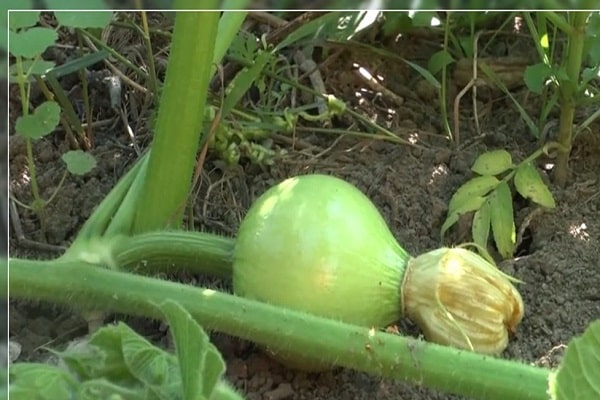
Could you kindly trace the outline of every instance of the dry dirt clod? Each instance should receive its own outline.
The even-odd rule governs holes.
[[[266,393],[265,392],[264,399],[267,400],[282,400],[291,398],[291,396],[295,393],[290,383],[281,383],[277,388]]]

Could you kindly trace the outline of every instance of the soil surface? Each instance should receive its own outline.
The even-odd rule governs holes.
[[[508,97],[493,89],[481,87],[476,110],[472,109],[470,92],[461,103],[461,147],[455,148],[445,137],[435,91],[406,64],[382,59],[363,49],[346,48],[318,64],[327,91],[346,101],[351,107],[419,147],[349,135],[341,136],[299,131],[292,137],[274,137],[274,146],[287,151],[270,166],[258,166],[246,161],[235,167],[227,167],[213,154],[209,155],[202,184],[195,203],[197,217],[193,228],[233,236],[251,202],[270,186],[290,176],[315,172],[330,174],[345,179],[364,191],[379,209],[399,242],[414,255],[442,246],[439,233],[446,216],[448,201],[456,189],[473,175],[469,168],[479,153],[492,149],[507,149],[518,162],[540,147]],[[516,195],[515,215],[520,244],[515,258],[498,262],[502,270],[525,282],[519,286],[525,305],[525,317],[502,357],[554,368],[560,361],[568,342],[583,331],[592,320],[600,318],[600,136],[598,123],[575,140],[570,166],[572,176],[564,190],[549,184],[558,207],[543,211]],[[106,104],[108,94],[98,90],[93,101],[98,104],[98,119],[113,122],[95,127],[93,153],[99,165],[90,173],[81,177],[69,176],[47,209],[44,229],[34,214],[22,208],[11,215],[10,256],[44,259],[58,256],[74,237],[89,214],[139,156],[118,115]],[[316,375],[289,370],[264,355],[255,345],[214,332],[211,337],[227,361],[227,378],[249,399],[458,399],[414,384],[396,382],[341,368]],[[42,346],[59,347],[86,334],[86,323],[74,312],[47,304],[12,302],[10,306],[10,337],[17,360],[42,360],[48,357]],[[36,142],[33,148],[42,198],[50,198],[66,170],[60,157],[70,146],[62,131]],[[14,198],[24,203],[31,202],[31,188],[26,180],[26,145],[13,131],[20,100],[11,86],[10,187]],[[428,38],[406,36],[401,41],[378,44],[424,66],[436,47],[427,47]],[[169,345],[167,334],[159,322],[114,315],[107,322],[122,319],[154,342]],[[378,93],[353,68],[353,62],[383,77],[388,92]],[[533,116],[539,113],[540,100],[521,86],[512,91]],[[136,147],[145,148],[149,142],[147,110],[137,128]],[[470,228],[458,226],[445,241],[446,245],[463,241]],[[399,321],[400,332],[417,337],[420,332],[408,321]],[[332,121],[334,127],[348,129],[352,121],[344,117]],[[527,54],[528,47],[520,43],[512,48],[516,54]],[[543,168],[554,160],[546,158],[537,163],[549,183]],[[194,284],[207,284],[204,277],[194,277]],[[479,112],[479,131],[472,115]],[[63,82],[68,91],[78,83]]]

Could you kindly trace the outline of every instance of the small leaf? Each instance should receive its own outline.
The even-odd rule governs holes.
[[[479,176],[471,179],[458,188],[450,200],[448,213],[452,212],[458,208],[470,198],[480,196],[485,196],[497,186],[500,181],[495,176]]]
[[[555,202],[551,193],[541,178],[535,167],[529,162],[520,165],[517,169],[514,179],[515,186],[517,190],[523,197],[531,199],[534,202],[544,207],[551,208],[555,208]]]
[[[33,114],[22,116],[17,119],[15,127],[17,134],[21,135],[27,138],[34,139],[38,139],[54,131],[60,120],[60,107],[55,101],[46,101],[36,108]]]
[[[544,63],[538,63],[533,65],[527,66],[524,73],[524,80],[526,85],[529,90],[537,94],[542,94],[546,82],[551,75],[552,71],[550,67]]]
[[[42,75],[55,66],[55,62],[43,60],[38,58],[33,60],[22,60],[22,68],[24,75],[24,79],[27,80],[33,75]],[[9,75],[11,83],[18,83],[18,72],[17,63],[9,65]]]
[[[512,167],[512,159],[510,154],[505,150],[494,150],[482,154],[476,159],[471,169],[472,171],[485,176],[491,176],[500,174],[506,171]]]
[[[555,400],[600,399],[600,386],[597,379],[600,375],[600,320],[595,320],[586,329],[582,335],[571,340],[568,345],[567,349],[556,373],[551,375],[550,386],[551,399]]]
[[[490,202],[488,198],[482,205],[475,213],[473,217],[472,226],[472,235],[474,242],[483,248],[486,248],[488,242],[489,236],[490,227],[491,219],[491,213]]]
[[[463,214],[479,209],[484,202],[485,198],[481,196],[474,196],[466,199],[455,209],[448,212],[448,215],[441,229],[441,236],[443,237],[446,231],[457,222],[459,217]]]
[[[9,31],[9,50],[12,55],[27,58],[33,58],[40,55],[50,46],[54,44],[58,37],[57,33],[52,29],[41,27],[35,27],[19,32]]]
[[[491,211],[491,225],[496,246],[500,254],[504,258],[508,258],[512,256],[514,249],[516,238],[513,210],[512,198],[510,190],[507,183],[503,181],[497,186],[496,190],[491,193],[489,199]]]
[[[73,151],[69,151],[63,154],[61,158],[66,164],[67,168],[69,172],[75,175],[82,175],[86,174],[96,167],[96,161],[92,154],[79,150],[75,150]]]
[[[31,27],[35,25],[39,22],[39,11],[10,11],[9,14],[9,28],[12,30],[16,30],[22,28],[26,28]]]
[[[210,343],[207,335],[200,326],[184,308],[172,301],[167,301],[160,308],[169,323],[174,339],[182,380],[184,392],[183,398],[188,399],[210,398],[219,380],[225,371],[225,363],[215,347]]]
[[[111,11],[102,12],[96,11],[55,11],[54,14],[60,25],[75,28],[79,28],[83,29],[90,28],[105,28],[111,21],[113,14]]]
[[[428,63],[428,69],[434,76],[439,72],[445,67],[455,61],[451,54],[445,50],[440,50],[432,55]]]

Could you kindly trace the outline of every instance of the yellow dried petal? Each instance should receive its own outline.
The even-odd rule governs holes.
[[[403,313],[420,326],[427,340],[441,344],[467,349],[486,354],[497,354],[504,350],[508,343],[508,332],[514,332],[523,317],[524,308],[521,296],[511,282],[511,278],[499,270],[478,254],[462,248],[440,248],[411,259],[408,264],[402,288]]]

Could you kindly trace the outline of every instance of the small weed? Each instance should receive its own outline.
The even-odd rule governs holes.
[[[54,197],[61,187],[68,172],[77,175],[85,174],[95,167],[96,162],[92,155],[79,149],[67,152],[61,156],[66,165],[66,170],[54,193],[46,200],[41,198],[37,180],[36,167],[31,143],[51,134],[61,122],[66,132],[71,132],[71,126],[76,130],[85,150],[91,147],[90,139],[84,130],[70,101],[57,80],[60,75],[84,69],[89,65],[81,62],[92,63],[99,61],[97,56],[86,56],[67,65],[56,67],[54,63],[43,59],[42,54],[58,40],[58,31],[59,27],[80,28],[99,28],[105,26],[113,16],[111,12],[94,13],[76,12],[55,12],[54,14],[59,26],[55,29],[40,24],[40,13],[32,11],[12,12],[9,18],[9,52],[15,58],[9,69],[10,80],[18,85],[21,99],[21,116],[17,119],[15,129],[17,134],[25,138],[27,153],[27,160],[33,199],[30,205],[26,205],[14,199],[19,205],[33,210],[38,216],[44,229],[44,208]],[[47,100],[30,112],[30,95],[31,87],[34,83],[38,84]],[[91,111],[86,107],[88,117]],[[70,142],[78,144],[77,139]],[[47,84],[52,88],[52,93]]]
[[[482,154],[477,158],[470,169],[478,175],[465,183],[455,192],[450,201],[447,217],[441,229],[442,238],[448,229],[458,222],[460,216],[474,211],[472,222],[472,236],[475,243],[483,248],[487,247],[491,229],[496,246],[501,256],[507,258],[513,255],[516,243],[516,235],[513,212],[513,195],[508,183],[513,179],[515,189],[520,195],[545,208],[555,208],[555,202],[552,195],[531,161],[543,153],[543,149],[519,164],[514,166],[511,154],[504,150],[494,150]]]

